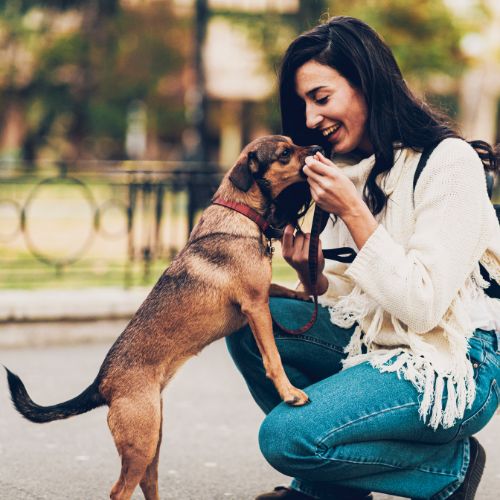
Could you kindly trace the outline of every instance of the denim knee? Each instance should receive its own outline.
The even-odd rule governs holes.
[[[300,475],[300,472],[309,467],[314,466],[313,461],[315,456],[313,443],[309,443],[306,437],[300,430],[300,419],[296,413],[297,408],[288,408],[285,403],[280,403],[264,420],[260,428],[259,435],[259,444],[261,452],[271,466],[282,473],[289,476],[295,476]]]

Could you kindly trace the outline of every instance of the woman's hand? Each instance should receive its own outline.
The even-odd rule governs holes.
[[[355,186],[349,178],[343,174],[339,168],[330,160],[325,157],[319,152],[306,158],[303,170],[307,177],[313,199],[317,205],[327,212],[339,216],[346,225],[359,251],[379,225],[364,201],[359,195]]]
[[[291,267],[295,269],[307,293],[313,293],[309,277],[309,269],[308,265],[309,259],[310,233],[297,232],[294,236],[294,227],[288,224],[285,228],[282,239],[282,254],[284,259]],[[318,268],[317,293],[319,296],[326,291],[328,284],[326,277],[322,274],[325,264],[320,241],[318,247]]]
[[[338,216],[343,219],[348,217],[352,213],[359,210],[360,205],[364,203],[357,191],[355,186],[349,178],[342,173],[340,169],[335,164],[320,153],[316,153],[314,156],[310,156],[305,159],[305,166],[303,170],[307,177],[313,199],[317,205],[327,212]]]

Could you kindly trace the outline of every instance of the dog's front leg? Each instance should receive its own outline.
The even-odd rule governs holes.
[[[276,346],[275,339],[273,334],[271,314],[267,300],[260,299],[241,305],[242,311],[247,317],[258,347],[262,356],[263,362],[267,377],[272,380],[282,400],[291,405],[296,406],[300,406],[310,402],[307,394],[292,385],[289,380],[284,370],[279,353]]]

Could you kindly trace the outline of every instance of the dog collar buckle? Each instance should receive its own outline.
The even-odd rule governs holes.
[[[267,240],[267,242],[266,251],[271,261],[275,252],[275,248],[272,243],[272,241],[269,237]]]

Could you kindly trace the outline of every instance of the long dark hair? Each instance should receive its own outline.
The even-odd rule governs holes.
[[[373,214],[383,211],[388,198],[376,182],[377,176],[390,170],[394,163],[394,141],[419,151],[428,146],[435,145],[447,137],[461,137],[445,116],[434,110],[423,101],[414,96],[406,84],[391,50],[375,31],[365,23],[353,17],[337,16],[303,34],[291,43],[282,61],[279,86],[282,124],[282,133],[291,137],[294,142],[300,145],[320,144],[329,155],[332,147],[319,132],[306,127],[304,102],[295,91],[295,74],[299,67],[311,60],[334,68],[355,88],[361,92],[365,99],[368,111],[367,126],[368,135],[374,150],[375,162],[364,187],[364,198]],[[500,153],[483,141],[470,141],[471,145],[477,152],[486,170],[498,172],[500,163]],[[309,203],[311,199],[305,194],[300,202]]]

